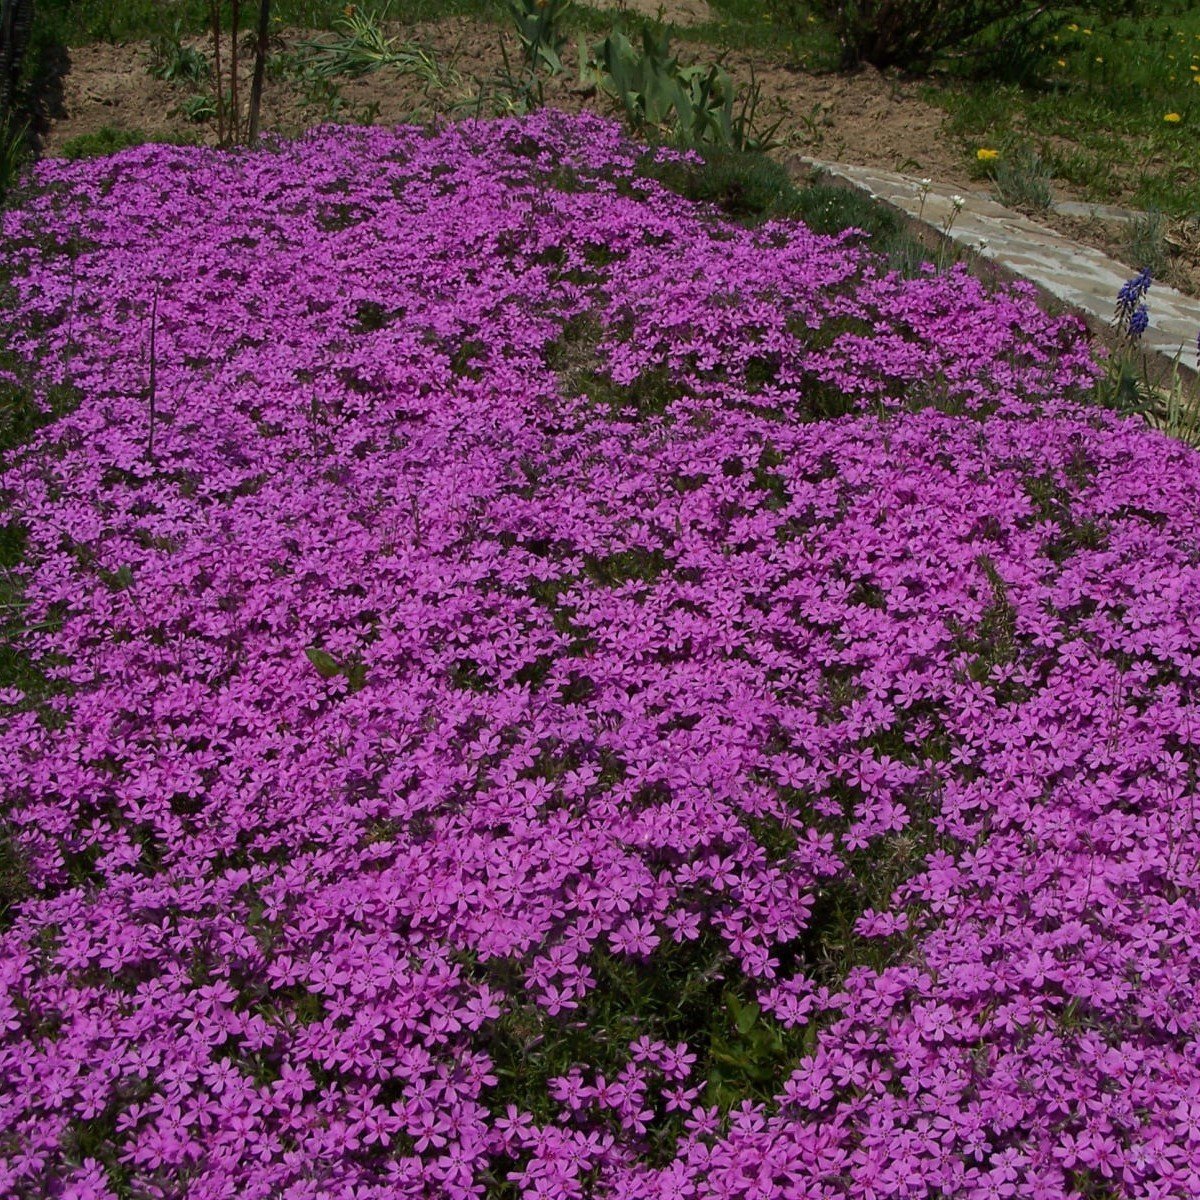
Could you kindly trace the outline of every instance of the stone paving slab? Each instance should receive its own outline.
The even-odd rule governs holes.
[[[1068,216],[1097,219],[1108,222],[1123,222],[1128,223],[1147,218],[1149,214],[1144,211],[1106,204],[1058,200],[1052,202],[1051,206],[1055,212]]]
[[[1094,248],[1081,245],[977,192],[957,192],[953,188],[882,170],[801,157],[792,161],[852,185],[946,236],[955,243],[1028,280],[1098,323],[1108,325],[1112,320],[1117,292],[1135,272]],[[1196,368],[1196,341],[1200,326],[1200,301],[1156,281],[1147,295],[1151,324],[1140,345],[1168,365],[1179,355],[1181,364],[1190,369]],[[956,210],[956,196],[962,205]]]

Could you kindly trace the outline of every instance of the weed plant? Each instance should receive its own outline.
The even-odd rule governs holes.
[[[1165,215],[1158,211],[1152,211],[1137,216],[1128,222],[1124,249],[1127,256],[1136,265],[1147,270],[1155,277],[1162,277],[1167,271],[1170,261],[1169,247],[1166,238],[1168,224]]]
[[[184,46],[182,42],[182,22],[177,18],[171,31],[157,36],[152,40],[150,73],[154,77],[167,82],[197,85],[208,79],[211,73],[211,64],[204,54],[192,47]]]
[[[991,176],[998,199],[1008,206],[1040,213],[1049,209],[1053,199],[1050,185],[1051,173],[1039,154],[1026,144],[1021,143],[1003,152],[994,164]]]

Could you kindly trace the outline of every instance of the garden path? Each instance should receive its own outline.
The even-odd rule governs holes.
[[[1028,280],[1047,293],[1082,313],[1095,326],[1109,326],[1119,288],[1134,273],[1129,267],[1088,246],[1080,244],[981,194],[931,182],[926,189],[922,179],[879,169],[798,156],[788,163],[794,171],[817,171],[867,193],[974,254],[995,263],[1000,269]],[[1149,291],[1150,325],[1141,344],[1166,367],[1179,355],[1183,367],[1192,368],[1196,365],[1197,334],[1200,329],[1200,301],[1157,281]],[[955,216],[955,196],[961,197],[962,207]]]

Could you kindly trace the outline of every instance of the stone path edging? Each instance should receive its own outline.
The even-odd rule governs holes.
[[[864,192],[965,249],[1030,282],[1088,318],[1093,327],[1110,327],[1117,293],[1134,272],[1095,249],[1076,243],[985,196],[882,170],[803,157],[791,160],[791,166],[817,172]],[[1200,331],[1200,301],[1156,281],[1147,295],[1151,323],[1140,345],[1163,368],[1170,368],[1178,354],[1181,367],[1189,374],[1196,372],[1197,336]],[[955,212],[956,196],[962,206]]]

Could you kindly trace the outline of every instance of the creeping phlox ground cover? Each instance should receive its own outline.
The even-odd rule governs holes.
[[[0,789],[24,881],[0,930],[0,1194],[22,1197],[940,1197],[1193,1196],[1200,1192],[1196,746],[1200,736],[1200,457],[1154,432],[1083,404],[1096,373],[1079,325],[1043,315],[1026,289],[991,294],[965,273],[887,275],[856,233],[821,237],[794,223],[741,226],[650,179],[694,169],[685,155],[640,153],[610,122],[545,115],[431,130],[335,129],[241,153],[145,146],[104,161],[41,164],[38,193],[2,220],[20,320],[12,345],[79,400],[10,460],[2,484],[26,536],[24,635],[46,683],[1,694]]]

